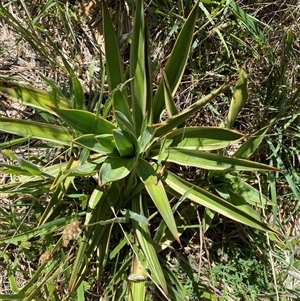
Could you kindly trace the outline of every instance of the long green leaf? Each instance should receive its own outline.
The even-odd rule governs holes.
[[[123,74],[123,68],[122,64],[119,50],[119,46],[116,38],[114,29],[107,6],[103,0],[102,10],[103,22],[104,45],[105,49],[106,67],[108,84],[110,93],[112,94],[114,110],[118,111],[125,115],[128,121],[133,124],[132,117],[128,103],[126,89],[124,89],[125,85],[125,82]]]
[[[136,12],[134,22],[132,41],[130,55],[130,77],[134,78],[130,81],[131,87],[131,105],[133,116],[136,134],[137,138],[139,136],[140,132],[146,112],[147,94],[147,75],[145,52],[145,42],[144,15],[144,7],[143,0],[138,0],[136,4]]]
[[[72,269],[72,272],[69,281],[68,290],[73,291],[83,277],[83,272],[84,268],[87,268],[86,259],[89,256],[91,256],[91,251],[88,249],[91,236],[93,232],[94,228],[102,227],[98,225],[95,227],[89,227],[84,231],[83,238],[80,243]],[[105,206],[108,202],[102,202],[102,204],[98,204],[104,193],[98,189],[100,188],[95,188],[90,198],[88,203],[89,209],[85,219],[84,225],[87,226],[91,222],[95,222],[97,218],[96,217],[97,215],[94,209],[95,209],[97,205],[101,205]],[[107,212],[102,209],[102,211],[105,215]],[[99,235],[99,233],[96,234]]]
[[[10,118],[0,117],[0,131],[1,131],[21,136],[26,137],[30,137],[44,140],[57,143],[58,144],[69,146],[71,145],[72,137],[72,131],[64,127],[43,123],[26,120],[18,120]]]
[[[25,294],[21,293],[17,293],[19,294],[0,294],[0,300],[24,300],[25,296]]]
[[[71,221],[75,217],[69,216],[66,217],[54,220],[50,222],[46,223],[41,226],[25,232],[23,233],[17,234],[10,237],[2,238],[0,238],[0,242],[9,243],[14,243],[16,244],[20,242],[27,241],[34,237],[43,236],[54,232],[64,227],[67,223]],[[79,214],[82,215],[84,214]]]
[[[6,95],[14,101],[45,111],[55,114],[51,107],[61,108],[62,109],[66,109],[71,108],[71,104],[65,99],[49,92],[40,89],[27,86],[23,85],[13,82],[9,82],[0,80],[0,92]]]
[[[173,130],[172,132],[164,137],[163,140],[170,141],[169,146],[172,147],[195,150],[205,150],[205,151],[218,149],[227,147],[236,143],[242,139],[244,135],[236,131],[215,127],[187,127]],[[152,149],[158,149],[162,143],[162,139],[155,143],[152,147]]]
[[[227,217],[236,221],[257,229],[270,232],[277,233],[276,231],[260,220],[257,219],[251,215],[228,202],[220,198],[205,190],[193,185],[190,183],[169,172],[165,173],[165,180],[167,185],[173,190],[180,195],[184,195],[186,191],[189,191],[187,198],[196,203],[206,207]]]
[[[153,126],[156,130],[155,131],[155,135],[156,137],[160,137],[168,133],[173,129],[186,121],[187,118],[191,116],[195,113],[201,108],[205,106],[208,102],[212,100],[217,96],[225,91],[229,88],[231,84],[229,83],[230,84],[225,84],[219,88],[214,90],[209,94],[203,97],[189,107],[185,109],[178,114],[173,116],[167,120],[161,123],[154,124]]]
[[[102,9],[103,25],[104,42],[105,50],[105,54],[107,69],[106,68],[109,88],[111,92],[121,84],[124,83],[123,68],[120,55],[118,43],[116,38],[114,29],[106,3],[103,1]]]
[[[205,169],[212,170],[233,170],[256,171],[277,171],[277,169],[261,163],[254,162],[247,160],[227,157],[212,153],[208,153],[203,151],[195,150],[189,150],[178,148],[168,148],[165,152],[163,159],[167,162],[171,162],[186,166],[192,166]],[[155,150],[150,153],[150,156],[155,159],[158,159],[159,151]]]
[[[153,168],[149,163],[142,159],[140,159],[138,163],[138,167],[137,169],[138,175],[144,184],[146,189],[154,203],[171,232],[175,239],[179,242],[179,236],[176,225],[173,213],[172,212],[168,198],[163,185],[161,181],[157,176]]]
[[[187,60],[188,59],[194,31],[195,24],[197,16],[198,2],[196,2],[183,27],[177,39],[173,49],[167,62],[165,69],[166,78],[167,78],[172,95],[174,96],[181,81],[182,76],[186,66]],[[161,114],[164,107],[164,97],[163,80],[162,78],[159,87],[156,93],[154,98],[153,121],[158,122]]]
[[[89,112],[81,110],[69,109],[59,109],[53,108],[54,111],[70,126],[74,129],[83,134],[93,134],[97,135],[108,134],[112,134],[112,132],[116,127],[112,123],[101,117]]]
[[[134,228],[139,245],[144,254],[147,265],[148,266],[144,266],[144,269],[148,268],[150,270],[152,279],[154,280],[155,284],[160,286],[163,290],[165,294],[168,294],[167,286],[163,272],[160,264],[158,258],[154,243],[151,237],[150,232],[149,226],[144,224],[133,221]],[[145,215],[147,207],[146,205],[147,199],[143,199],[141,194],[140,194],[134,198],[132,203],[133,207],[133,211],[141,215]],[[141,259],[140,264],[144,263]],[[138,298],[134,300],[139,300]]]

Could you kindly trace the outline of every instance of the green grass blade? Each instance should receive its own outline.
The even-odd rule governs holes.
[[[199,6],[204,13],[207,18],[214,28],[215,33],[216,32],[224,46],[227,52],[228,58],[230,57],[230,52],[226,42],[221,32],[218,27],[215,23],[213,19],[213,18],[210,13],[203,4],[201,1],[199,4]]]
[[[264,43],[266,39],[263,33],[258,26],[258,24],[263,24],[264,26],[268,26],[267,25],[259,21],[259,20],[248,14],[234,1],[230,1],[230,6],[229,4],[230,9],[235,16],[240,20],[241,20],[251,33],[255,39],[259,39],[260,43]]]
[[[62,218],[46,223],[41,226],[23,233],[14,235],[10,237],[0,238],[0,242],[17,244],[21,242],[27,241],[34,237],[37,237],[46,235],[52,233],[61,229],[69,222],[73,219],[75,218],[71,216],[67,216],[67,217]]]
[[[163,160],[185,166],[192,166],[210,170],[233,170],[256,171],[277,171],[278,169],[269,166],[261,163],[254,162],[247,160],[227,157],[212,153],[208,153],[203,151],[193,150],[189,150],[177,148],[168,148],[165,152]],[[154,158],[154,159],[158,159],[159,153],[157,150],[150,152],[150,156]]]
[[[173,213],[165,190],[163,185],[161,181],[157,176],[153,168],[149,163],[142,159],[140,159],[138,163],[138,167],[137,169],[138,175],[144,184],[146,189],[154,203],[171,232],[175,239],[179,242],[179,236],[176,225]]]
[[[26,143],[26,142],[28,143],[30,142],[30,138],[28,137],[24,137],[26,138],[19,138],[8,141],[1,143],[0,144],[0,149],[3,149],[12,147],[19,144]]]
[[[64,127],[37,122],[26,120],[18,120],[4,117],[0,117],[0,131],[1,131],[21,136],[26,137],[30,137],[44,140],[48,141],[67,146],[71,146],[72,136],[72,132],[68,129]]]
[[[25,298],[25,294],[20,293],[18,294],[0,294],[0,300],[24,300]]]
[[[165,68],[165,72],[170,88],[171,94],[174,96],[181,81],[182,76],[186,66],[187,60],[188,59],[194,31],[195,24],[197,16],[198,3],[196,3],[183,26],[168,60]],[[158,122],[161,114],[163,110],[165,102],[164,102],[163,79],[162,79],[159,86],[154,98],[153,121]]]

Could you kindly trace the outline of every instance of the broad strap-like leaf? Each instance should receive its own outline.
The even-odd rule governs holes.
[[[186,121],[186,119],[193,115],[195,113],[201,108],[203,107],[217,96],[227,90],[231,85],[229,82],[229,84],[225,84],[219,88],[214,90],[209,94],[203,97],[189,107],[185,109],[176,115],[163,122],[152,125],[155,129],[155,135],[156,137],[160,137],[170,132],[170,131]]]
[[[210,170],[228,170],[261,171],[277,171],[277,169],[261,163],[254,162],[247,160],[228,157],[212,153],[196,150],[190,150],[178,148],[170,148],[166,149],[166,150],[162,160],[174,163],[185,166],[191,166],[205,169]],[[150,156],[154,159],[158,159],[159,153],[158,149],[150,152]]]
[[[70,146],[72,143],[72,138],[73,132],[65,127],[27,120],[14,119],[10,118],[0,117],[0,131],[1,131],[21,136],[35,138],[47,141],[56,143],[61,145]]]
[[[53,93],[36,88],[19,84],[15,82],[9,82],[0,80],[0,93],[4,94],[14,101],[18,102],[25,105],[45,111],[50,112],[48,113],[57,114],[50,108],[53,107],[64,109],[71,108],[71,104],[64,98],[57,95]]]
[[[124,83],[123,68],[120,55],[118,43],[115,34],[115,32],[106,3],[103,0],[102,5],[102,12],[103,28],[105,52],[107,77],[109,88],[111,92],[120,85]]]
[[[187,191],[189,191],[187,198],[196,203],[200,205],[204,206],[229,218],[236,221],[257,229],[270,232],[277,233],[277,232],[265,223],[250,214],[219,197],[218,197],[211,193],[186,181],[175,175],[170,172],[166,172],[164,179],[167,185],[175,192],[175,196],[179,196],[183,195]]]
[[[126,177],[132,170],[135,164],[135,158],[108,158],[102,165],[99,174],[100,187],[108,183],[112,182],[117,181]]]
[[[119,50],[119,46],[115,34],[115,32],[107,6],[105,2],[103,1],[102,9],[103,25],[104,42],[106,63],[106,68],[109,90],[113,99],[113,104],[114,110],[118,111],[125,115],[128,121],[133,124],[132,117],[129,106],[127,98],[126,86],[125,81],[123,74],[123,67],[121,59]]]
[[[112,131],[117,128],[110,122],[105,119],[90,112],[85,111],[81,110],[69,109],[60,109],[52,108],[57,114],[59,116],[71,127],[75,130],[83,134],[93,134],[97,135],[108,134],[112,134]]]
[[[142,159],[138,160],[137,172],[140,179],[144,184],[147,191],[151,198],[171,232],[175,239],[180,242],[178,233],[173,213],[165,190],[162,181],[158,177],[153,167],[146,161]]]
[[[215,127],[186,127],[184,128],[176,129],[154,144],[151,149],[159,149],[162,143],[165,143],[166,140],[171,142],[167,144],[171,147],[174,147],[186,149],[207,151],[212,150],[224,148],[234,144],[241,140],[244,136],[244,135],[236,131]]]
[[[144,17],[144,0],[138,0],[136,3],[136,11],[135,15],[133,31],[131,48],[130,53],[130,64],[129,68],[130,72],[130,77],[133,79],[130,81],[131,89],[131,105],[133,116],[136,135],[138,137],[140,133],[144,118],[146,113],[147,95],[147,75],[145,51],[145,43],[149,43],[145,40]]]
[[[194,32],[194,29],[197,16],[198,3],[197,1],[191,12],[186,20],[180,33],[176,41],[173,49],[168,59],[165,69],[166,78],[167,78],[171,93],[174,96],[181,81],[182,76],[185,69],[188,57],[189,57],[190,49]],[[155,122],[159,122],[160,116],[164,108],[165,103],[164,98],[163,80],[162,78],[154,98],[153,121]]]

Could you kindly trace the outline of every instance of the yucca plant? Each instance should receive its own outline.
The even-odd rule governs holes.
[[[26,286],[14,289],[15,299],[30,300],[34,298],[46,296],[55,300],[67,300],[71,296],[82,301],[90,283],[87,275],[91,275],[90,266],[94,267],[95,278],[102,279],[111,271],[102,294],[110,300],[151,300],[151,295],[145,293],[156,287],[156,291],[169,300],[185,300],[185,290],[175,274],[158,254],[175,241],[179,243],[185,225],[177,211],[184,201],[187,205],[183,210],[192,215],[194,210],[190,203],[203,206],[212,214],[216,213],[267,233],[275,233],[248,204],[256,205],[261,196],[239,176],[239,171],[252,172],[275,171],[272,167],[247,160],[263,138],[266,129],[247,139],[232,157],[225,155],[227,147],[242,141],[247,137],[231,128],[237,115],[247,98],[247,86],[245,70],[241,69],[228,116],[221,127],[189,127],[186,120],[210,101],[230,87],[232,82],[223,85],[182,111],[176,108],[173,98],[179,85],[188,60],[197,14],[197,3],[187,18],[164,68],[157,90],[154,93],[149,48],[149,36],[145,22],[143,0],[137,0],[133,28],[129,71],[124,72],[112,23],[106,4],[102,5],[106,60],[106,71],[110,97],[102,110],[92,113],[84,109],[83,92],[76,77],[69,68],[76,100],[72,104],[55,90],[51,93],[12,82],[1,81],[0,90],[11,99],[45,112],[55,117],[56,124],[26,120],[16,120],[0,117],[0,130],[25,137],[21,142],[39,139],[47,148],[59,147],[68,151],[70,161],[42,166],[18,156],[6,149],[1,152],[11,159],[18,161],[19,165],[1,164],[1,172],[16,175],[16,180],[0,187],[3,194],[21,194],[27,199],[30,193],[38,224],[33,228],[25,220],[19,228],[9,230],[0,240],[7,244],[28,245],[31,240],[38,241],[46,251],[40,259],[41,265]],[[212,191],[194,185],[174,172],[176,165],[209,170],[212,187]],[[69,293],[62,298],[56,288],[56,282],[63,274]],[[78,248],[75,253],[65,251],[71,240],[78,238]],[[71,210],[65,202],[76,199],[77,211]],[[45,206],[37,199],[44,193],[49,199]],[[62,230],[62,239],[55,241],[52,233]],[[94,180],[84,186],[80,180],[89,178]],[[203,291],[203,297],[214,298],[207,292]],[[18,139],[11,141],[11,145],[19,143]],[[221,197],[212,192],[218,191]],[[83,223],[80,229],[78,220]],[[268,200],[259,205],[266,205]]]

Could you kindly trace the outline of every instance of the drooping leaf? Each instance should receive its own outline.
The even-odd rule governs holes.
[[[72,143],[72,131],[65,127],[43,123],[26,120],[19,120],[4,117],[0,117],[0,131],[1,131],[21,136],[26,137],[30,137],[48,141],[56,143],[61,145],[70,146]]]
[[[0,80],[0,92],[6,95],[14,101],[18,102],[25,105],[45,111],[54,114],[56,113],[50,107],[62,108],[60,109],[66,109],[71,108],[71,104],[64,98],[43,90],[36,88],[19,84],[15,82],[9,82]]]

